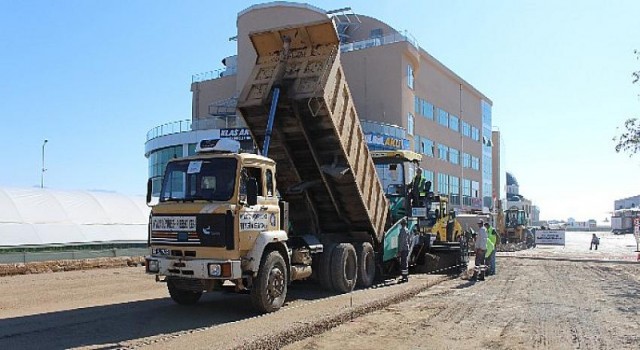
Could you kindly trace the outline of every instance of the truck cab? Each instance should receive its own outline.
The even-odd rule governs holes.
[[[146,272],[155,275],[157,280],[167,282],[170,295],[177,303],[188,304],[197,302],[203,292],[222,289],[224,282],[229,280],[236,291],[248,290],[256,281],[265,252],[275,251],[278,256],[263,283],[271,285],[271,300],[286,292],[286,285],[289,281],[289,256],[286,242],[288,238],[283,226],[286,203],[281,203],[277,197],[275,179],[275,164],[273,160],[254,154],[238,152],[239,146],[236,141],[224,140],[205,140],[200,143],[196,155],[170,161],[167,166],[158,203],[152,207],[148,240],[151,251],[146,260]],[[261,305],[261,309],[269,309],[275,305]]]

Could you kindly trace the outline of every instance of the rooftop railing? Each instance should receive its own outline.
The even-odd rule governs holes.
[[[191,120],[187,119],[168,123],[155,127],[147,132],[146,141],[148,141],[160,137],[168,135],[173,134],[190,131],[192,130],[191,128],[192,124]]]
[[[228,116],[216,116],[205,118],[200,118],[193,121],[191,120],[183,120],[166,123],[149,130],[147,134],[146,141],[149,141],[156,138],[168,135],[199,130],[219,129],[228,128],[246,128],[246,124],[242,118],[235,115],[230,115]]]
[[[340,45],[341,52],[348,52],[360,50],[372,47],[380,46],[404,41],[408,42],[412,45],[417,49],[419,49],[419,45],[417,41],[411,34],[406,31],[402,33],[398,32],[384,36],[376,38],[372,38],[364,40]]]
[[[238,72],[236,68],[222,68],[210,71],[196,74],[192,75],[192,83],[202,82],[204,81],[213,80],[227,76],[234,75]]]

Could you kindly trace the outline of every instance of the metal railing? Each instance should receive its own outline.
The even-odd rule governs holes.
[[[419,45],[417,41],[411,34],[406,31],[402,33],[395,33],[380,37],[376,38],[372,38],[364,40],[340,45],[340,49],[342,53],[360,50],[372,47],[380,46],[404,41],[408,42],[412,45],[417,49],[419,49]]]
[[[192,121],[189,119],[184,120],[176,121],[168,123],[155,127],[147,132],[146,141],[148,141],[160,137],[168,135],[173,134],[184,132],[192,130]]]
[[[205,118],[201,118],[194,120],[183,120],[167,123],[156,127],[148,131],[146,141],[168,135],[197,130],[203,130],[229,128],[246,128],[246,124],[241,117],[234,115],[228,116],[218,116]]]
[[[242,118],[234,115],[228,116],[218,116],[205,118],[201,118],[193,121],[192,126],[192,130],[207,130],[211,129],[234,128],[246,128],[246,124]]]
[[[214,70],[210,71],[196,74],[192,75],[192,83],[202,82],[204,81],[213,80],[227,76],[234,75],[238,72],[236,68],[221,68]]]

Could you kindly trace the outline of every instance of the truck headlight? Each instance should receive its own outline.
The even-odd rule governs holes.
[[[159,261],[157,260],[147,260],[147,271],[153,273],[159,272]]]
[[[221,269],[221,264],[208,264],[208,272],[210,276],[218,277],[221,276],[222,268]]]

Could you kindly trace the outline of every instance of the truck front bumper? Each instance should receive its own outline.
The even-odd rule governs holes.
[[[156,275],[201,279],[237,279],[242,278],[241,260],[235,260],[196,259],[181,259],[165,257],[146,256],[146,273]]]

